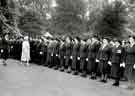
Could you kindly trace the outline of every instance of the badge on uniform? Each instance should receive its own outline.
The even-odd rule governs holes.
[[[122,51],[121,50],[117,50],[117,53],[121,54]]]

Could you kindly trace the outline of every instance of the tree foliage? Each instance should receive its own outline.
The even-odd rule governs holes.
[[[39,19],[36,13],[32,11],[29,11],[27,12],[22,16],[19,18],[19,22],[18,26],[20,29],[23,35],[29,35],[33,37],[35,37],[37,35],[42,35],[42,30],[43,32],[44,26],[45,26],[43,21],[41,20],[43,19]]]
[[[53,31],[54,31],[59,34],[68,34],[73,35],[81,33],[85,31],[85,24],[84,15],[86,11],[85,4],[82,0],[56,0],[57,4],[56,10],[54,16],[53,14],[52,23]]]
[[[124,31],[124,24],[126,23],[125,14],[126,16],[125,11],[125,7],[122,3],[122,2],[117,1],[113,2],[115,3],[109,4],[102,9],[104,10],[102,10],[100,19],[98,19],[97,24],[95,26],[95,30],[96,34],[98,34],[100,36],[114,37],[118,37],[122,36],[122,35]]]

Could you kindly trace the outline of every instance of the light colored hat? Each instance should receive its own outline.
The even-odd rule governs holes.
[[[24,40],[28,40],[29,38],[30,37],[26,36],[25,35]]]

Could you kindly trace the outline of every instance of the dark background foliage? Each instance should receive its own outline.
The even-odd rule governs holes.
[[[118,0],[114,2],[110,3],[106,2],[110,0],[55,0],[55,4],[54,2],[53,4],[54,0],[0,0],[0,31],[1,35],[5,32],[13,33],[13,35],[18,35],[16,36],[25,35],[29,35],[33,37],[39,36],[43,36],[45,33],[49,31],[52,35],[56,36],[67,35],[86,37],[96,34],[102,37],[104,37],[104,36],[113,38],[114,37],[120,38],[121,37],[125,37],[129,35],[134,35],[135,33],[135,24],[134,20],[135,16],[135,2],[132,0]],[[87,17],[86,15],[87,11],[89,15]]]

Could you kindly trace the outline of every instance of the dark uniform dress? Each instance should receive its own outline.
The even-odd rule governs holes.
[[[73,45],[72,58],[72,69],[75,73],[73,74],[77,74],[77,73],[78,69],[77,71],[78,67],[78,59],[76,59],[80,56],[79,55],[80,44],[75,44]]]
[[[99,43],[95,43],[91,45],[89,45],[88,50],[88,59],[87,70],[88,74],[93,74],[91,73],[95,74],[94,73],[96,74],[97,70],[97,67],[96,58],[100,45]]]
[[[57,64],[57,57],[58,53],[57,55],[57,50],[58,44],[57,46],[58,43],[57,42],[53,42],[52,46],[53,44],[52,54],[52,58],[51,56],[52,60],[52,67],[54,67],[54,69],[58,69],[56,68]]]
[[[135,45],[131,46],[133,47],[127,47],[127,49],[125,51],[125,56],[124,60],[126,65],[125,68],[125,74],[129,81],[130,80],[135,80],[135,69],[133,67],[135,63]]]
[[[43,65],[44,61],[44,42],[43,41],[39,43],[38,49],[38,53],[39,65]]]
[[[52,63],[53,51],[53,43],[51,42],[49,42],[47,49],[47,56],[46,65],[51,68],[53,67]]]
[[[54,64],[54,69],[56,70],[60,67],[60,63],[59,52],[60,42],[56,41],[58,42],[55,42],[55,48],[54,51],[55,49],[54,55],[55,53]]]
[[[43,50],[42,48],[43,52],[43,62],[42,60],[43,64],[44,67],[47,59],[47,43],[44,43],[43,46]]]
[[[101,74],[104,75],[108,74],[109,70],[108,69],[108,62],[110,58],[110,48],[108,44],[107,47],[106,45],[103,49],[102,46],[99,50],[97,58],[100,62],[99,63],[99,69]]]
[[[121,46],[117,47],[113,47],[112,49],[111,56],[110,60],[112,64],[111,75],[115,80],[118,80],[115,82],[119,82],[120,76],[120,65],[122,62],[123,51]]]
[[[65,43],[60,43],[59,52],[60,65],[60,71],[64,71],[65,61]]]
[[[35,41],[33,40],[31,40],[30,43],[30,48],[31,52],[30,50],[31,61],[30,62],[34,63],[34,56],[35,52],[34,49],[35,51],[35,46],[34,45]]]
[[[72,63],[71,65],[71,59],[70,59],[72,52],[72,44],[70,43],[65,43],[65,67],[66,69],[71,67]],[[68,71],[69,71],[69,70],[68,69]]]
[[[86,74],[86,68],[87,66],[86,59],[88,55],[88,47],[85,43],[84,45],[81,45],[80,48],[80,71],[82,74],[82,76],[85,76]]]
[[[2,50],[4,50],[0,53],[2,53],[2,58],[6,60],[7,58],[8,60],[9,52],[9,48],[8,41],[4,39],[2,39]]]

